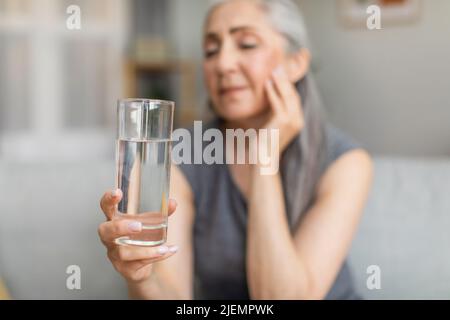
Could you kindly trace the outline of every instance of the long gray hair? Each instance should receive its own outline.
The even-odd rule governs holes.
[[[305,77],[295,84],[302,101],[304,120],[304,126],[301,132],[282,153],[280,167],[285,202],[291,233],[296,230],[303,214],[314,201],[318,181],[322,173],[326,157],[326,140],[324,115],[321,102],[312,76],[309,72]],[[275,30],[284,36],[288,44],[287,53],[297,53],[301,48],[310,47],[308,38],[303,18],[296,4],[291,0],[253,0],[263,8]],[[209,13],[217,6],[228,0],[212,0]]]

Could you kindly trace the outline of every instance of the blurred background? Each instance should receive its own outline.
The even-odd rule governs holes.
[[[0,0],[0,205],[0,275],[11,298],[126,298],[126,288],[107,260],[95,230],[103,218],[98,205],[101,194],[114,185],[115,112],[117,99],[125,97],[161,98],[176,101],[175,127],[185,127],[208,116],[201,69],[201,31],[209,0]],[[313,69],[329,120],[365,145],[374,157],[376,173],[374,185],[364,217],[353,246],[350,257],[360,291],[368,298],[450,298],[450,216],[450,200],[447,193],[450,188],[450,94],[448,78],[450,74],[450,2],[446,0],[335,0],[297,0],[303,13],[312,43]],[[368,30],[366,7],[376,3],[382,8],[382,30]],[[68,290],[66,285],[68,265],[79,265],[82,271],[82,290]],[[369,265],[378,265],[381,271],[382,286],[380,290],[369,290],[366,285]],[[81,29],[69,30],[66,25],[69,5],[77,5],[81,10]]]

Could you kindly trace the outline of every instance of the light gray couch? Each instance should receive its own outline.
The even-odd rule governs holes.
[[[126,288],[123,281],[106,258],[105,251],[97,237],[97,226],[104,219],[99,207],[99,200],[102,193],[114,184],[114,164],[110,162],[95,162],[28,164],[15,164],[2,161],[0,167],[0,273],[14,298],[25,299],[98,299],[118,299],[127,297]],[[368,298],[450,298],[450,195],[450,160],[419,160],[375,158],[375,181],[367,207],[351,251],[350,260],[361,295]],[[81,269],[81,290],[67,290],[66,285],[66,268],[70,265],[78,265]],[[368,290],[366,286],[367,267],[371,265],[378,265],[381,269],[381,290]]]

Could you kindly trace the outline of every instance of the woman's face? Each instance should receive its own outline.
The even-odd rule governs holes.
[[[278,33],[271,26],[264,11],[255,1],[241,0],[233,0],[225,3],[214,9],[205,25],[204,44],[204,62],[203,66],[207,89],[215,110],[220,116],[229,121],[238,121],[248,119],[264,113],[268,108],[268,104],[264,89],[264,85],[274,69],[285,63],[285,55],[286,40]]]

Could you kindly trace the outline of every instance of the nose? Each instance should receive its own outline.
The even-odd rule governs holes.
[[[237,53],[229,43],[224,43],[219,53],[218,52],[217,68],[217,72],[222,76],[232,73],[237,71],[238,67],[238,60]]]

